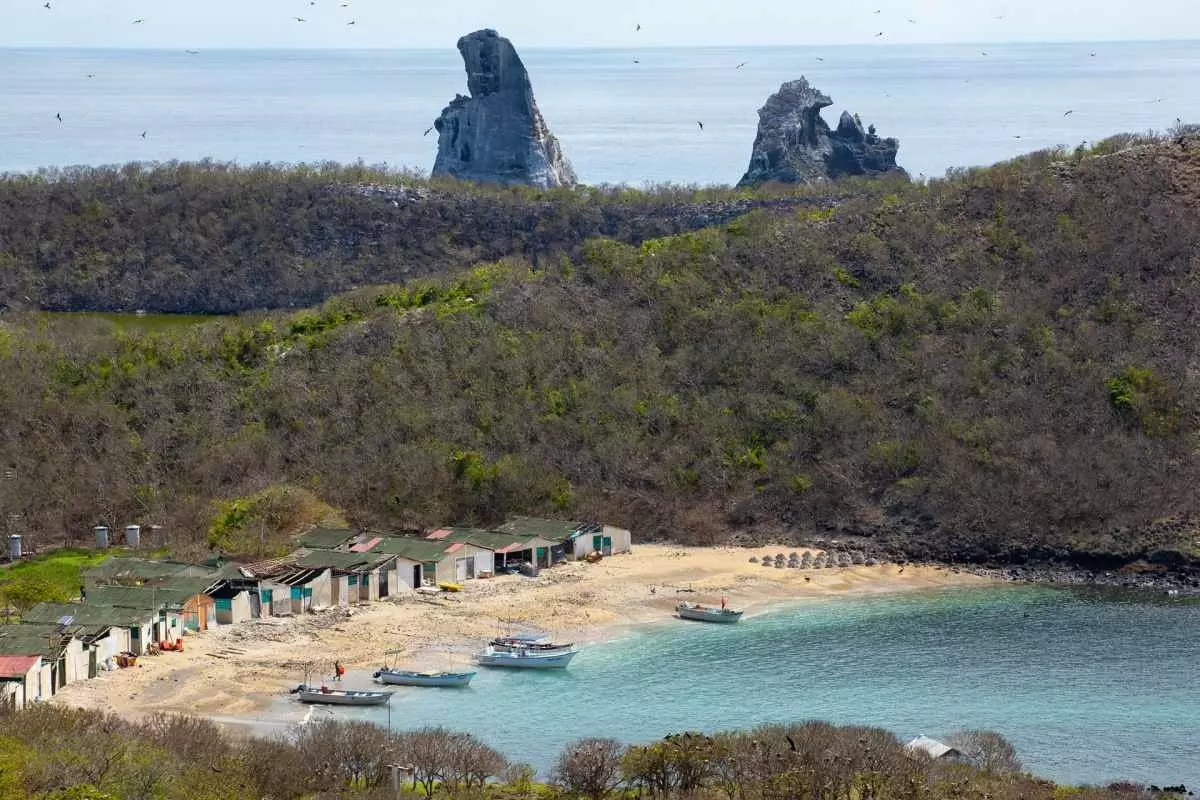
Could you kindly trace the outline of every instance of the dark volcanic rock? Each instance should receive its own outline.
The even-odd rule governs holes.
[[[738,186],[755,186],[768,182],[795,183],[817,183],[845,176],[904,172],[895,162],[899,146],[897,139],[877,137],[873,127],[865,130],[857,116],[844,111],[836,130],[832,130],[821,116],[821,110],[832,105],[832,99],[802,78],[782,85],[779,91],[771,96],[759,113],[760,121],[748,170]]]
[[[535,102],[528,74],[511,43],[493,30],[481,30],[463,37],[456,43],[465,61],[470,97],[459,95],[445,108],[434,125],[439,134],[438,152],[432,174],[486,183],[523,184],[546,188],[574,185],[576,176],[555,138],[550,132]]]

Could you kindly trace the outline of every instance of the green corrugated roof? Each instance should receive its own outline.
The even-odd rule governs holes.
[[[358,553],[314,549],[302,555],[294,562],[297,566],[309,568],[331,568],[344,571],[365,570],[373,569],[389,558],[391,554],[374,551],[363,553]]]
[[[212,576],[215,571],[208,567],[182,562],[166,561],[132,558],[113,558],[84,572],[85,584],[99,585],[117,582],[161,581],[170,579]]]
[[[513,516],[504,524],[497,528],[498,532],[516,536],[529,537],[538,536],[556,542],[560,542],[568,538],[576,531],[587,526],[586,524],[572,521],[543,519],[529,517]]]
[[[75,603],[41,603],[21,615],[23,621],[45,624],[55,624],[65,617],[72,618],[69,624],[80,626],[103,625],[115,627],[131,627],[145,624],[155,620],[156,614],[153,610],[120,608],[100,605]]]
[[[448,543],[431,541],[415,537],[389,536],[382,536],[380,542],[369,552],[376,554],[398,555],[411,560],[422,562],[433,562],[440,561],[448,555],[444,552]]]
[[[334,528],[318,526],[311,531],[301,536],[297,540],[299,545],[306,548],[315,549],[333,550],[351,540],[357,535],[356,531],[350,529]]]
[[[552,540],[533,534],[520,535],[470,528],[457,528],[441,529],[450,530],[449,534],[438,539],[431,539],[427,541],[456,542],[463,542],[494,551],[500,550],[515,545],[520,545],[522,550],[555,545],[558,540]]]
[[[62,649],[62,640],[61,636],[55,639],[48,636],[33,635],[21,636],[0,632],[0,655],[7,656],[40,656],[52,660],[57,658]],[[17,629],[22,626],[11,626]]]
[[[160,586],[151,587],[98,586],[88,590],[87,603],[121,608],[142,609],[157,609],[164,606],[178,607],[197,595],[204,593],[215,581],[210,578],[186,578],[172,580]]]

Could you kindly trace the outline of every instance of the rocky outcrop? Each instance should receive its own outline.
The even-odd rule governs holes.
[[[434,125],[439,134],[438,151],[432,175],[450,176],[465,180],[506,185],[522,184],[548,188],[574,185],[576,177],[557,140],[550,132],[536,104],[527,71],[511,43],[493,30],[481,30],[462,37],[456,44],[465,61],[470,97],[459,95],[446,107]]]
[[[809,84],[805,77],[783,84],[778,92],[772,95],[759,112],[759,126],[748,169],[738,186],[755,186],[770,182],[811,184],[853,175],[868,175],[904,171],[895,164],[900,142],[892,138],[883,139],[876,135],[873,126],[865,130],[858,116],[844,111],[835,131],[821,117],[821,110],[832,105],[833,99]]]

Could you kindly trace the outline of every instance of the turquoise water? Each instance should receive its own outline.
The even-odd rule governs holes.
[[[850,109],[901,141],[899,161],[914,174],[941,175],[947,167],[986,164],[1046,146],[1096,140],[1117,132],[1168,128],[1177,118],[1200,123],[1200,46],[1195,42],[1031,44],[565,50],[523,48],[517,41],[547,121],[586,183],[732,183],[745,172],[755,134],[757,111],[782,82],[804,75],[836,101],[825,117],[834,125],[842,109]],[[465,89],[465,73],[452,41],[440,50],[352,51],[175,51],[0,49],[0,170],[150,160],[354,161],[430,169],[437,137],[422,135],[450,99]]]
[[[1200,784],[1200,683],[1196,679],[1200,604],[1036,588],[1003,587],[810,603],[745,619],[740,625],[727,627],[672,621],[581,651],[566,673],[527,673],[482,669],[469,690],[400,690],[392,702],[392,725],[399,729],[433,723],[472,732],[509,756],[548,770],[563,743],[582,736],[612,736],[628,743],[649,740],[686,729],[707,731],[812,719],[883,726],[906,738],[921,733],[937,737],[960,727],[993,728],[1013,740],[1028,770],[1060,781],[1093,783],[1123,778],[1148,782]]]

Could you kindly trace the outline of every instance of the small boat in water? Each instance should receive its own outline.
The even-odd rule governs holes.
[[[385,668],[375,672],[373,677],[381,683],[392,685],[433,687],[466,687],[477,673],[473,671],[416,671]]]
[[[519,634],[518,635],[502,636],[492,639],[489,643],[490,648],[503,652],[515,652],[519,650],[541,653],[563,652],[575,649],[574,643],[552,643],[545,637],[537,635]]]
[[[535,669],[565,669],[578,651],[574,646],[565,650],[543,651],[520,648],[512,650],[498,649],[490,645],[477,656],[477,661],[481,666]]]
[[[302,684],[290,691],[303,703],[330,705],[361,706],[374,706],[383,705],[389,702],[393,693],[388,691],[360,691],[331,689],[326,686],[314,687]]]
[[[676,605],[676,613],[682,619],[719,623],[735,623],[740,620],[744,612],[727,608],[724,603],[719,607],[707,606],[694,603],[682,602]]]

